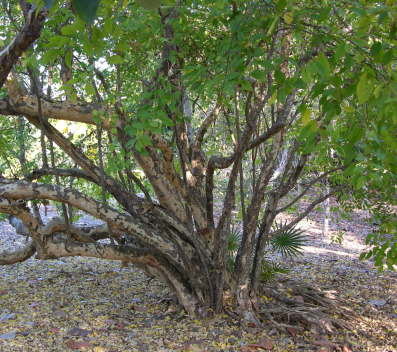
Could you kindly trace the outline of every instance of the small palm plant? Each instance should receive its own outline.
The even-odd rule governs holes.
[[[302,247],[305,246],[307,241],[306,236],[302,235],[304,231],[300,229],[296,229],[294,225],[291,229],[284,231],[268,240],[269,250],[271,252],[279,252],[285,257],[292,257],[302,253]],[[234,272],[236,255],[241,243],[241,239],[242,235],[240,230],[234,224],[229,234],[228,249],[227,265],[230,272]],[[285,274],[289,272],[287,268],[283,267],[280,263],[270,261],[270,260],[264,257],[261,265],[260,280],[266,282],[270,282],[275,280],[279,274]],[[276,230],[282,227],[281,222],[278,226],[276,222]]]
[[[282,232],[268,240],[268,244],[270,245],[270,251],[274,253],[275,252],[279,252],[283,256],[287,258],[296,256],[302,252],[302,247],[306,244],[307,240],[306,236],[302,235],[304,231],[300,229],[296,229],[295,226],[290,229]],[[275,280],[278,274],[285,274],[289,272],[287,268],[283,267],[280,263],[272,262],[265,258],[263,258],[261,268],[260,277],[261,281],[270,282]],[[276,222],[276,230],[282,228],[282,222],[278,225]]]
[[[296,229],[295,226],[290,229],[282,232],[274,237],[270,238],[269,242],[273,252],[279,252],[285,257],[291,257],[296,256],[301,253],[302,247],[306,245],[307,240],[306,236],[302,235],[304,231],[300,229]],[[278,225],[276,222],[276,231],[282,227],[282,224]]]
[[[241,232],[234,223],[229,234],[228,246],[228,250],[227,263],[228,269],[232,272],[234,272],[235,264],[235,259],[239,246],[240,248],[242,234],[241,236]]]
[[[262,260],[261,266],[261,270],[259,275],[260,281],[267,282],[271,282],[275,280],[277,278],[278,274],[285,274],[289,273],[289,270],[281,265],[281,264],[276,262],[272,262],[264,258]]]

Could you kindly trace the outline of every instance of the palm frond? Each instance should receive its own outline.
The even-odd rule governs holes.
[[[228,252],[227,258],[227,262],[226,262],[228,270],[232,273],[234,272],[235,268],[235,259],[234,255],[230,252]]]
[[[275,262],[271,262],[265,259],[263,259],[261,265],[261,270],[259,275],[260,281],[265,282],[271,282],[275,280],[277,278],[278,274],[286,274],[290,271],[288,269]]]
[[[242,235],[240,230],[237,227],[233,226],[232,226],[229,234],[228,245],[228,252],[233,252],[237,251],[240,246],[241,240]]]
[[[307,237],[301,234],[305,232],[303,230],[292,227],[292,228],[277,235],[273,237],[269,240],[273,252],[279,252],[285,257],[289,257],[296,256],[302,252],[302,247],[306,245],[307,241]],[[282,224],[278,225],[276,224],[277,228],[281,228]]]

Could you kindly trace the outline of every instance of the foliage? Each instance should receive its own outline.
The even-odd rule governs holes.
[[[269,252],[280,252],[285,258],[296,256],[301,253],[302,248],[307,242],[306,236],[302,236],[303,231],[294,227],[277,235],[269,239],[267,244],[271,246]],[[262,260],[260,273],[259,276],[261,281],[266,282],[271,282],[275,280],[278,274],[286,274],[290,271],[279,263],[266,259],[266,253]],[[234,272],[235,266],[236,254],[241,244],[241,233],[234,224],[231,228],[229,236],[228,246],[227,267],[230,272]],[[280,223],[280,228],[282,227]]]
[[[278,275],[281,274],[288,274],[289,270],[281,265],[280,263],[269,261],[264,258],[262,261],[260,274],[259,275],[261,281],[264,282],[271,282],[275,281]]]
[[[281,253],[285,257],[291,257],[296,256],[301,253],[302,246],[304,246],[307,241],[306,236],[302,236],[303,230],[293,227],[285,231],[284,231],[270,239],[269,242],[272,248],[272,251],[276,251]],[[276,228],[282,228],[282,224],[278,225],[276,224]]]
[[[244,287],[257,284],[268,245],[286,255],[297,254],[305,240],[296,225],[328,197],[338,194],[346,212],[363,204],[381,224],[381,232],[394,231],[396,218],[387,216],[387,204],[391,204],[397,178],[396,128],[397,118],[397,76],[395,72],[395,9],[392,2],[296,1],[188,1],[181,3],[166,2],[155,11],[144,11],[139,6],[143,1],[88,1],[95,6],[80,6],[85,2],[54,3],[40,37],[15,66],[6,87],[1,88],[0,128],[7,132],[1,140],[1,167],[7,182],[28,177],[30,173],[45,168],[46,152],[59,170],[78,168],[77,181],[72,183],[76,197],[68,190],[61,196],[44,192],[54,185],[70,188],[70,178],[49,172],[41,178],[42,184],[23,184],[28,188],[41,188],[45,198],[78,208],[108,223],[108,237],[113,240],[111,225],[136,238],[143,249],[155,252],[157,276],[177,275],[179,279],[165,281],[185,285],[181,278],[189,278],[190,290],[179,289],[180,295],[190,292],[198,297],[183,298],[186,305],[198,302],[206,309],[220,307],[222,287],[211,288],[210,270],[214,270],[217,285],[223,285],[225,262],[237,273],[241,296],[237,293],[237,305],[244,306]],[[0,39],[9,44],[20,31],[15,23],[24,19],[24,10],[11,1],[12,10],[1,13]],[[373,237],[369,239],[375,247],[365,257],[375,256],[377,265],[397,263],[393,240]],[[235,207],[244,228],[243,234],[233,233],[231,239],[225,226]],[[281,212],[292,212],[297,215],[291,222],[272,227]],[[15,129],[18,120],[12,116],[25,116],[33,129]],[[135,195],[143,190],[157,197],[158,205]],[[153,264],[135,253],[130,260]],[[124,252],[130,249],[120,234],[119,243]],[[57,248],[57,256],[72,255]],[[155,8],[159,3],[146,1],[147,6]],[[5,186],[0,186],[0,196],[6,196]],[[113,243],[105,254],[118,249]],[[52,150],[48,136],[58,146]],[[102,256],[87,249],[86,255]],[[34,110],[41,100],[42,112]],[[379,193],[380,200],[366,194]],[[234,257],[238,242],[240,256]],[[99,4],[96,20],[93,8]],[[20,153],[14,152],[17,139]],[[141,179],[131,170],[140,170]],[[260,217],[260,232],[255,228]],[[23,110],[25,105],[34,111]]]

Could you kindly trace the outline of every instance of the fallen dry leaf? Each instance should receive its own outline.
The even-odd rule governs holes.
[[[352,351],[348,346],[344,345],[343,348],[343,352],[352,352]]]
[[[92,333],[92,330],[88,330],[76,327],[75,327],[71,329],[66,332],[70,335],[76,336],[80,336],[85,337]]]
[[[145,312],[149,309],[145,307],[141,307],[134,305],[133,308],[135,311],[140,312]]]
[[[322,347],[325,347],[332,350],[338,350],[339,348],[339,346],[338,345],[328,341],[321,340],[317,340],[313,342],[314,345]]]
[[[243,352],[256,352],[257,350],[256,348],[248,346],[249,345],[243,345],[245,346],[241,346],[240,350]]]
[[[260,339],[258,344],[247,344],[248,347],[259,348],[261,348],[267,350],[271,350],[275,347],[274,346],[271,341],[270,338],[265,337]]]
[[[66,343],[68,347],[74,350],[81,349],[85,350],[89,348],[90,348],[90,343],[86,342],[77,342],[71,339],[69,341],[68,339],[67,343]]]
[[[59,332],[59,328],[55,327],[53,327],[48,330],[48,331],[52,333],[58,333]]]
[[[116,323],[118,324],[115,324],[114,328],[118,330],[120,330],[124,329],[125,325],[121,323]]]
[[[296,336],[298,330],[296,329],[291,327],[287,327],[286,330],[290,332],[293,337],[297,337]]]

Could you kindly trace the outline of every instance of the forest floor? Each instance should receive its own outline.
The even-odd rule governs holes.
[[[253,334],[245,332],[236,321],[226,315],[203,320],[187,314],[171,300],[169,289],[157,280],[150,280],[138,269],[131,267],[122,267],[120,263],[88,258],[65,258],[49,261],[31,259],[18,265],[2,266],[0,272],[0,351],[9,352],[19,351],[44,352],[81,350],[98,352],[151,351],[259,351],[263,349],[249,345],[263,341],[264,333],[260,330]],[[354,328],[351,332],[333,328],[333,332],[321,337],[308,327],[294,336],[282,333],[271,337],[273,351],[373,351],[397,351],[397,273],[387,270],[379,275],[372,262],[360,262],[357,257],[366,249],[365,238],[372,230],[361,211],[357,209],[351,219],[345,220],[332,216],[330,225],[331,235],[335,235],[340,230],[344,235],[342,244],[331,243],[330,238],[322,238],[323,212],[312,212],[311,219],[302,221],[299,226],[306,231],[309,241],[303,254],[294,260],[283,261],[291,270],[279,279],[294,279],[323,286],[336,285],[338,299],[342,305],[353,309],[358,316],[358,320],[350,321]],[[9,251],[24,245],[24,241],[6,220],[0,224],[0,249]],[[86,216],[76,222],[82,226],[95,222]],[[58,215],[53,208],[44,221]],[[334,198],[330,205],[337,205]]]

